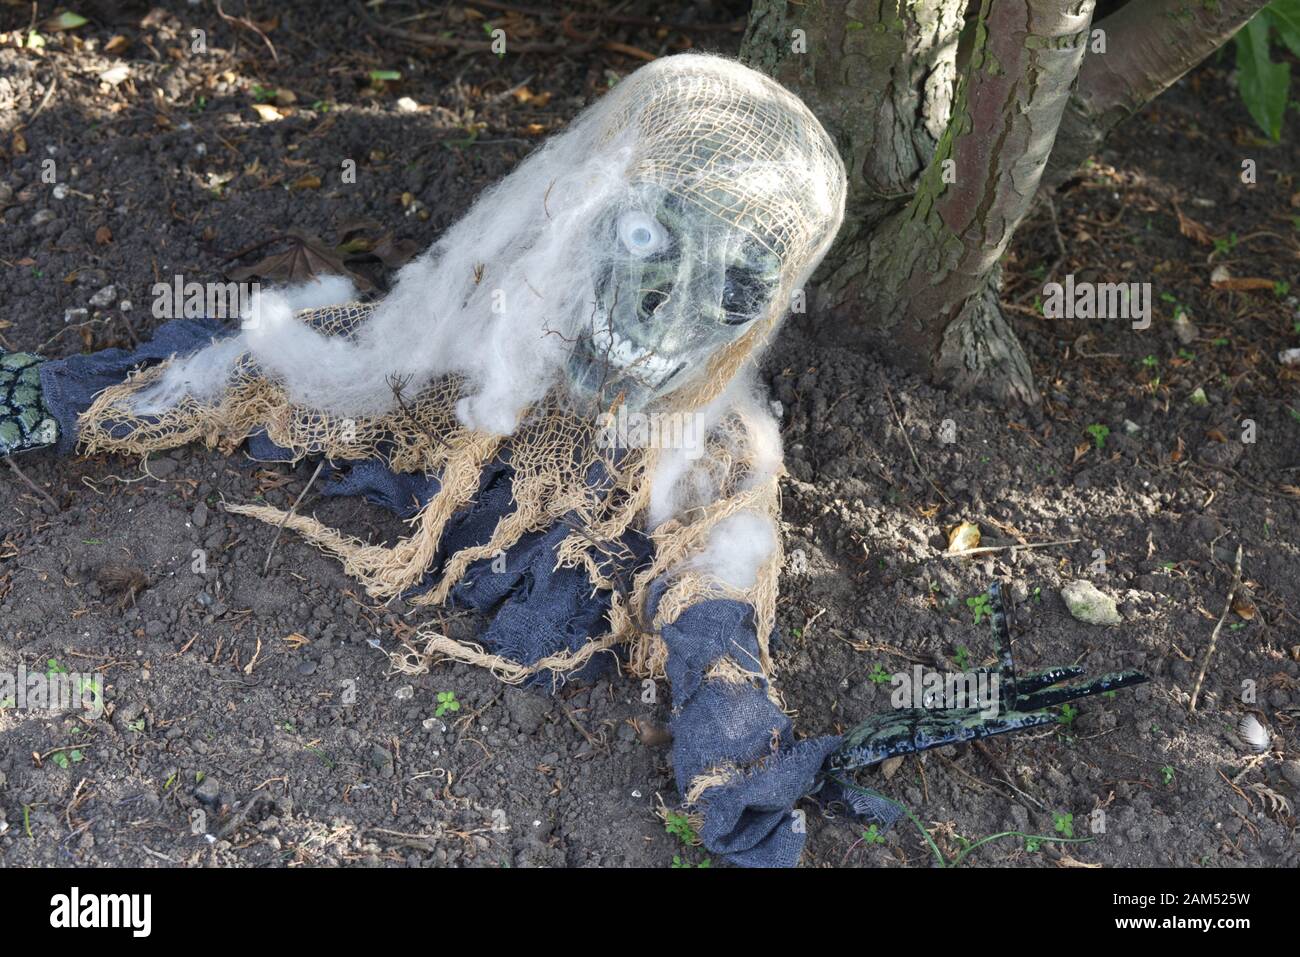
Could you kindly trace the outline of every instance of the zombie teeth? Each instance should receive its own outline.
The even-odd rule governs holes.
[[[672,361],[656,355],[651,350],[638,347],[629,340],[611,329],[608,325],[594,324],[591,342],[597,356],[608,360],[610,364],[630,371],[640,377],[650,377],[657,379],[667,376],[676,367]]]

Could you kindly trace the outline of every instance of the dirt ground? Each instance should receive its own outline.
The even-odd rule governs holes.
[[[783,501],[788,567],[781,584],[779,684],[802,734],[837,732],[889,704],[873,673],[988,659],[991,648],[967,601],[999,575],[1018,601],[1014,647],[1021,669],[1066,663],[1145,670],[1149,685],[1086,702],[1052,729],[929,753],[863,778],[916,813],[946,855],[1000,830],[1059,836],[1068,825],[1089,843],[1051,845],[1004,837],[973,852],[962,866],[1295,866],[1300,692],[1300,377],[1276,358],[1300,343],[1300,122],[1291,110],[1283,147],[1260,144],[1233,88],[1227,59],[1206,64],[1120,131],[1054,207],[1038,206],[1006,261],[1006,297],[1045,398],[1041,422],[942,392],[792,322],[768,356],[765,374],[780,406],[789,473]],[[274,529],[223,512],[222,501],[292,504],[312,472],[189,447],[148,461],[24,455],[20,467],[58,506],[46,504],[6,468],[0,487],[0,670],[99,672],[111,713],[98,721],[0,708],[0,861],[5,865],[666,866],[708,859],[667,832],[655,809],[678,804],[666,745],[641,739],[667,720],[668,689],[646,706],[634,681],[615,678],[549,695],[506,687],[471,667],[445,665],[420,678],[390,677],[386,653],[426,621],[470,637],[475,619],[369,602],[330,560],[286,534],[261,574]],[[57,356],[130,344],[159,325],[150,310],[154,281],[219,279],[231,254],[296,228],[325,237],[360,217],[423,248],[546,135],[651,53],[696,46],[734,53],[744,5],[699,0],[671,32],[606,18],[568,21],[570,51],[505,55],[420,50],[374,33],[347,4],[253,3],[255,24],[223,20],[210,5],[82,4],[91,24],[22,50],[10,33],[0,47],[0,345]],[[877,839],[808,803],[807,866],[930,867],[930,852],[906,820]],[[1048,276],[1154,283],[1154,321],[1145,332],[1113,320],[1045,320],[1035,303]],[[405,27],[480,41],[494,25],[525,41],[550,41],[562,20],[437,7]],[[367,504],[311,496],[300,507],[365,537],[392,538],[403,526]],[[1082,576],[1118,600],[1123,623],[1102,627],[1073,620],[1058,592]],[[943,555],[948,528],[978,522],[986,545],[1070,542],[955,561]],[[1239,545],[1245,589],[1224,624],[1193,715],[1187,703],[1231,583]],[[1276,734],[1274,754],[1252,760],[1233,731],[1248,710]],[[1279,285],[1246,292],[1210,286],[1217,265]],[[4,4],[0,27],[26,36],[30,7]],[[134,600],[122,601],[118,568],[143,577]],[[453,691],[461,710],[435,716],[437,693]],[[1180,307],[1197,327],[1185,344],[1174,329]],[[1257,186],[1238,176],[1243,157],[1258,161]],[[649,16],[652,3],[622,4],[623,17]],[[206,52],[189,52],[194,27],[206,31]],[[41,181],[50,158],[66,191]],[[370,81],[373,70],[400,70],[400,82]],[[339,182],[344,161],[356,161],[356,184]]]

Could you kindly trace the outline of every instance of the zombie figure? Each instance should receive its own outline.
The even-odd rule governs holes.
[[[775,689],[771,653],[781,549],[778,526],[779,429],[756,385],[755,360],[833,240],[844,213],[845,171],[830,138],[802,103],[770,79],[721,57],[685,55],[658,60],[625,79],[485,196],[425,254],[402,269],[392,292],[378,303],[359,303],[342,279],[257,296],[237,330],[213,321],[171,322],[135,353],[116,350],[52,361],[16,354],[0,358],[0,454],[56,442],[59,450],[149,452],[196,440],[282,462],[323,457],[340,472],[326,492],[363,495],[411,520],[411,534],[391,547],[365,543],[304,515],[236,504],[229,510],[287,526],[341,560],[373,597],[473,607],[493,616],[474,645],[428,631],[395,656],[399,668],[415,673],[444,658],[483,665],[507,682],[554,685],[614,662],[638,678],[666,678],[671,687],[674,772],[684,801],[698,816],[704,846],[740,864],[795,864],[805,838],[793,805],[811,792],[825,799],[843,784],[855,809],[892,818],[891,805],[851,787],[847,774],[886,757],[1049,722],[1048,705],[1143,680],[1136,674],[1109,675],[1081,687],[1053,688],[1079,669],[1056,669],[1018,680],[1011,665],[1000,595],[992,593],[1003,691],[995,708],[891,711],[844,735],[797,739]]]

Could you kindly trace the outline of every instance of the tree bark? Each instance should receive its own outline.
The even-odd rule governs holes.
[[[789,3],[784,0],[754,0],[740,58],[798,93],[835,139],[848,171],[849,193],[846,223],[833,257],[842,261],[863,260],[867,250],[856,242],[912,197],[917,177],[930,160],[950,117],[956,77],[957,44],[967,0],[891,0]]]
[[[847,334],[887,361],[953,386],[1035,406],[1039,400],[1026,358],[998,303],[999,261],[1041,186],[1057,186],[1094,151],[1104,135],[1232,36],[1268,0],[1133,0],[1103,18],[1108,52],[1086,55],[1095,0],[754,0],[741,57],[801,95],[838,143],[849,174],[849,195],[846,226],[813,282],[818,325],[841,342]]]
[[[1109,133],[1224,44],[1270,0],[1133,0],[1094,25],[1105,33],[1106,53],[1088,55],[1081,69],[1076,90],[1065,113],[1043,184],[1054,189],[1071,176],[1098,148]]]

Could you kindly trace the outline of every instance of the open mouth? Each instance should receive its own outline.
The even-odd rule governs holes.
[[[638,345],[614,330],[607,318],[598,314],[593,317],[591,335],[580,339],[573,357],[588,373],[582,377],[589,387],[598,387],[603,383],[613,385],[617,379],[630,378],[645,389],[654,390],[665,384],[685,367],[685,363],[656,355],[652,349]]]

